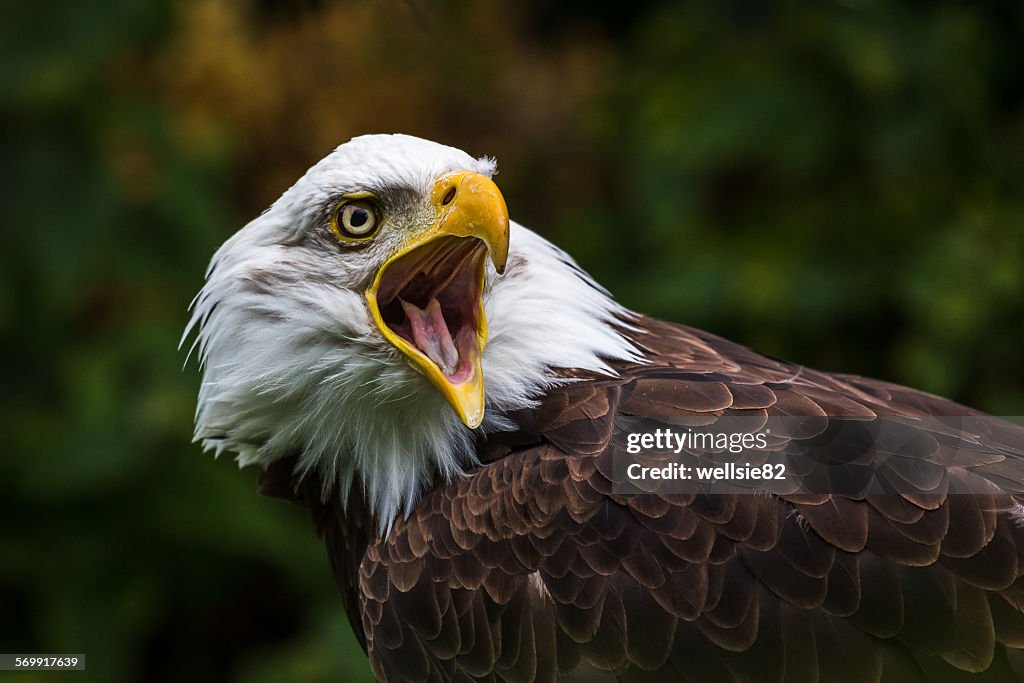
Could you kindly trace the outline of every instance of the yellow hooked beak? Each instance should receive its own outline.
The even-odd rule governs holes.
[[[482,297],[486,255],[490,256],[498,273],[504,272],[508,254],[509,220],[506,205],[496,185],[487,177],[472,171],[445,175],[435,183],[430,197],[437,217],[430,227],[412,236],[380,268],[366,294],[371,315],[381,334],[408,358],[414,367],[426,375],[470,429],[479,426],[484,416],[484,380],[481,367],[482,353],[488,336]]]

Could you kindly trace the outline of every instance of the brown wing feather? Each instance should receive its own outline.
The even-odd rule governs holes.
[[[574,680],[673,681],[876,681],[959,680],[962,672],[983,672],[970,680],[1015,681],[1024,645],[1024,538],[1014,491],[1024,490],[1024,429],[1000,426],[961,444],[956,433],[911,434],[906,446],[962,467],[992,467],[1007,485],[982,496],[942,492],[903,496],[615,494],[611,484],[610,442],[616,417],[756,415],[808,417],[799,428],[778,436],[784,442],[815,438],[839,415],[870,421],[878,416],[969,415],[977,413],[937,397],[875,380],[821,373],[763,356],[705,332],[642,318],[634,335],[649,362],[621,367],[620,379],[593,379],[554,391],[536,408],[515,416],[522,430],[494,436],[479,447],[483,465],[473,476],[435,487],[386,539],[371,537],[357,497],[343,516],[336,498],[323,504],[309,491],[294,492],[280,481],[289,462],[266,473],[270,492],[295,498],[313,509],[348,611],[380,681],[541,681]],[[929,473],[909,470],[899,476],[927,477]]]

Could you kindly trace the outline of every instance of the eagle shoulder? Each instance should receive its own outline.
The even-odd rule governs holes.
[[[1024,675],[1020,650],[1024,647],[1024,533],[1020,525],[1023,434],[1012,425],[994,427],[958,451],[958,468],[999,466],[1004,485],[982,494],[782,495],[622,494],[614,487],[613,438],[622,417],[653,419],[684,415],[717,419],[724,415],[814,418],[805,432],[787,435],[793,443],[812,438],[836,416],[860,419],[981,414],[938,397],[874,380],[818,372],[765,356],[698,330],[641,318],[632,334],[647,362],[620,364],[618,377],[584,377],[549,392],[538,405],[511,416],[520,429],[493,435],[479,445],[482,464],[467,477],[436,485],[383,539],[352,505],[342,514],[338,502],[302,498],[314,511],[355,629],[367,650],[373,670],[380,680],[449,680],[556,681],[598,670],[625,681],[826,681],[935,680],[961,672],[983,672],[982,680],[1014,680]],[[913,444],[928,454],[949,446],[950,434],[926,433]]]

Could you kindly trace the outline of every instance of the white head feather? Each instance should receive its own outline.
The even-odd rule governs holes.
[[[214,255],[185,335],[194,331],[203,375],[196,414],[195,438],[217,453],[235,452],[241,465],[266,464],[296,452],[300,473],[317,470],[326,494],[338,485],[343,498],[358,479],[384,534],[399,513],[408,512],[437,475],[448,480],[476,464],[472,434],[433,385],[381,335],[371,319],[364,293],[372,278],[403,237],[423,227],[431,189],[441,175],[462,169],[493,176],[494,160],[474,158],[456,149],[405,135],[376,135],[353,138],[314,166],[267,210],[229,239]],[[523,226],[511,223],[508,267],[500,277],[488,263],[483,300],[490,335],[482,359],[486,404],[483,432],[515,428],[506,415],[530,404],[549,387],[566,381],[554,371],[563,367],[612,374],[607,360],[639,358],[636,349],[618,331],[630,315],[563,252]],[[340,247],[326,223],[340,194],[373,190],[385,203],[388,221],[370,246],[356,251]]]

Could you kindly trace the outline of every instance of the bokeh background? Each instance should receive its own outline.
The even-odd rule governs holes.
[[[5,3],[0,28],[0,195],[4,241],[0,269],[0,652],[85,652],[89,671],[79,681],[367,681],[369,672],[336,596],[322,548],[302,510],[256,495],[254,473],[204,455],[189,439],[198,375],[176,346],[208,258],[222,241],[276,198],[308,166],[355,133],[403,131],[499,158],[499,181],[514,217],[566,248],[629,307],[704,328],[813,367],[866,374],[918,386],[1005,416],[1024,414],[1024,8],[1020,2],[681,2],[359,2],[243,0],[142,0],[101,4],[68,1]],[[65,677],[18,673],[21,683]]]

